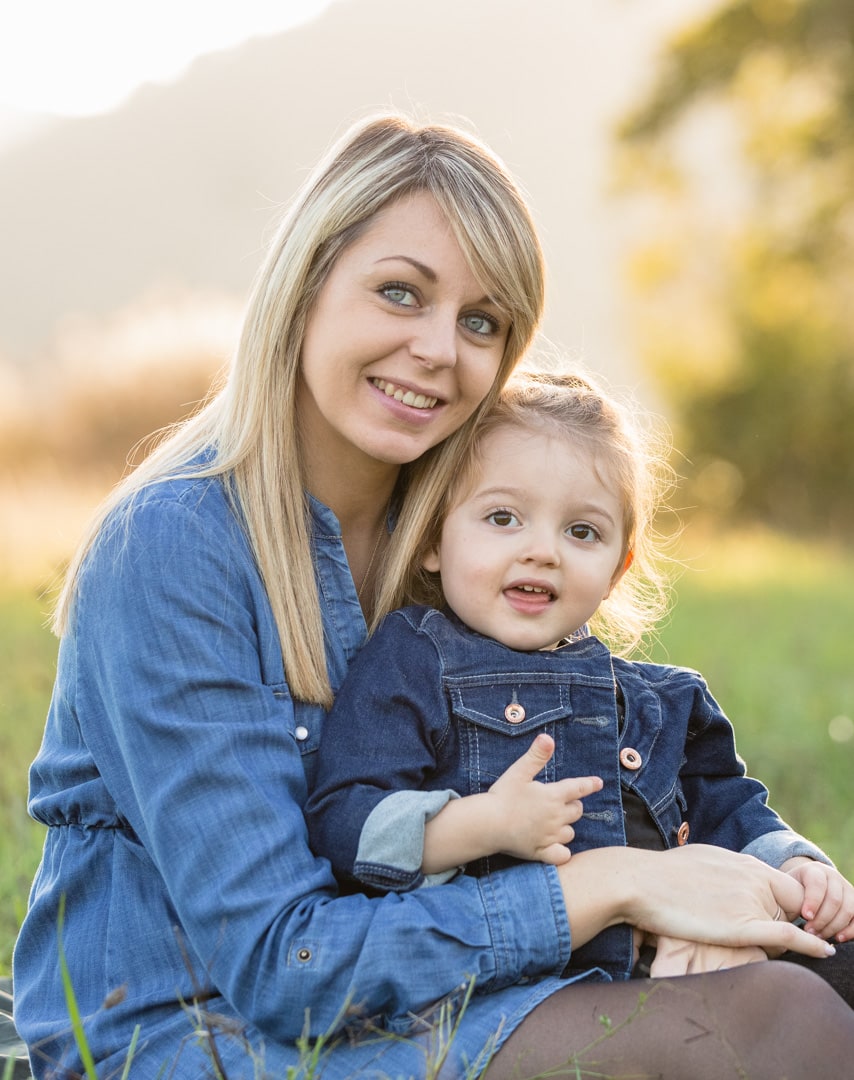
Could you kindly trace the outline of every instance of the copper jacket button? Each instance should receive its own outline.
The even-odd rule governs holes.
[[[677,842],[679,846],[683,846],[687,843],[690,831],[690,827],[688,822],[683,821],[679,827],[677,834]]]
[[[516,724],[524,721],[526,714],[523,706],[515,702],[507,705],[504,711],[505,718],[508,722]]]
[[[622,765],[631,771],[635,771],[641,768],[642,762],[642,758],[638,751],[630,747],[624,747],[620,752],[619,756]]]

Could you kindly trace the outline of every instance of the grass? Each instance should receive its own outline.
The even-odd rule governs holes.
[[[854,819],[849,783],[854,765],[854,680],[849,631],[854,602],[854,553],[807,542],[797,543],[761,533],[705,539],[703,529],[690,527],[691,547],[683,552],[688,568],[677,585],[678,602],[654,652],[655,659],[696,667],[705,674],[713,692],[735,724],[739,749],[750,770],[770,787],[772,804],[793,826],[823,846],[846,876],[854,879]],[[36,590],[10,585],[0,591],[0,949],[0,974],[8,973],[13,942],[25,905],[28,886],[38,861],[43,831],[25,813],[27,770],[39,744],[55,669],[56,641],[44,626],[49,604]]]
[[[654,652],[654,659],[691,666],[703,672],[713,693],[735,726],[738,748],[750,771],[769,787],[772,805],[794,827],[824,848],[845,876],[854,881],[854,823],[850,779],[854,765],[854,665],[851,661],[850,626],[854,602],[854,552],[808,543],[798,543],[760,532],[704,541],[696,537],[687,556],[688,568],[678,583],[678,602]]]
[[[49,604],[34,591],[17,586],[10,589],[0,589],[0,959],[0,974],[8,974],[14,938],[24,913],[29,885],[38,862],[44,830],[26,815],[27,771],[39,745],[55,672],[56,640],[45,626]]]

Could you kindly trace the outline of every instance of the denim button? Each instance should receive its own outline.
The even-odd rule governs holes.
[[[524,707],[516,702],[512,702],[505,707],[504,714],[505,718],[508,722],[516,724],[524,721],[526,714]]]
[[[677,842],[679,846],[683,846],[687,843],[690,831],[690,827],[688,822],[683,821],[679,827],[677,834]]]
[[[310,960],[312,956],[311,949],[303,947],[298,950],[296,955],[298,960],[302,962],[306,962]]]
[[[638,751],[630,747],[624,747],[620,752],[620,760],[622,765],[633,772],[641,768],[642,762],[642,758]]]
[[[299,741],[303,741],[307,739],[309,735],[308,729],[305,726],[301,725],[297,726],[294,732],[295,738]]]

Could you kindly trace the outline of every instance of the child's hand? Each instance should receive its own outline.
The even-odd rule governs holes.
[[[799,914],[805,919],[805,931],[826,939],[834,937],[839,943],[854,939],[854,887],[834,867],[805,857],[797,857],[786,861],[780,868],[798,881],[804,889],[804,900]]]
[[[656,940],[656,954],[650,969],[651,978],[656,978],[720,970],[765,961],[769,958],[759,946],[728,946],[690,941],[659,935]]]
[[[572,826],[583,814],[581,799],[602,788],[603,781],[598,777],[569,778],[551,783],[543,783],[535,779],[554,754],[555,744],[551,736],[540,733],[524,755],[511,765],[490,788],[487,797],[493,808],[502,853],[524,859],[559,865],[570,859],[569,845],[575,834]]]

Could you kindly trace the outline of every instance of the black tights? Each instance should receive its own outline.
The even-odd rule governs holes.
[[[836,945],[836,955],[825,959],[816,959],[792,952],[785,953],[780,959],[787,962],[798,964],[813,971],[833,987],[852,1009],[854,1009],[854,941]]]
[[[509,1038],[487,1071],[486,1080],[520,1080],[548,1072],[550,1077],[598,1076],[688,1080],[813,1080],[854,1075],[854,1012],[843,998],[850,995],[854,965],[854,942],[838,948],[833,972],[824,968],[821,978],[804,964],[782,961],[753,964],[724,971],[662,979],[636,979],[620,983],[575,983],[538,1005]]]

